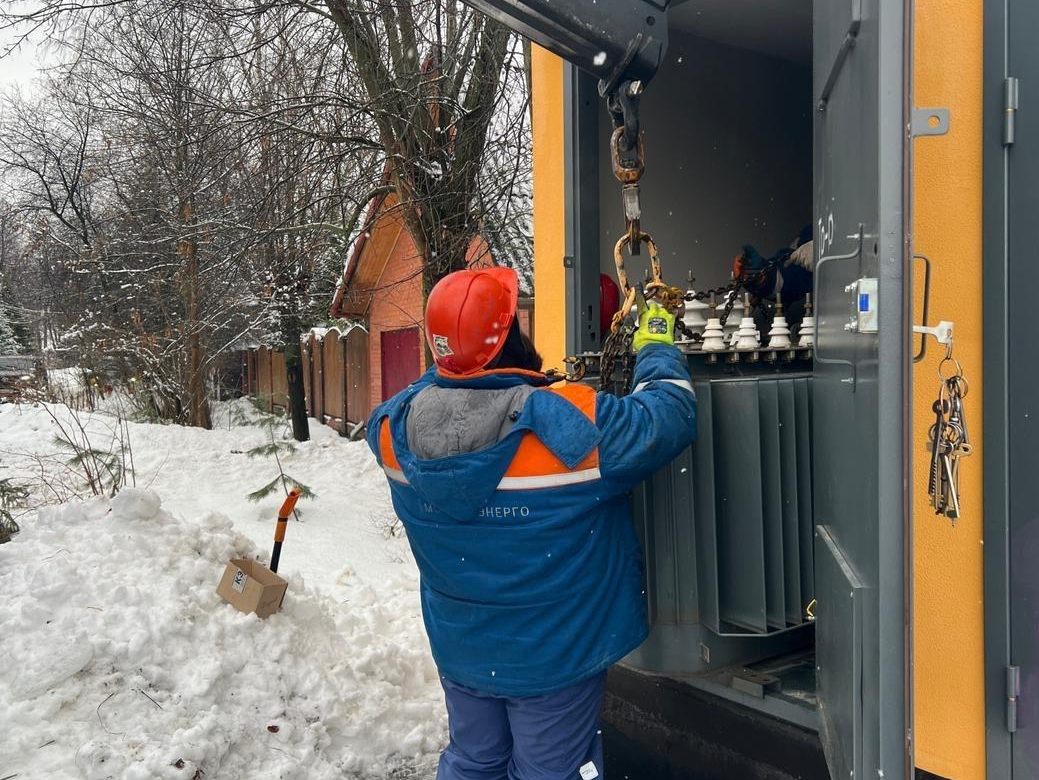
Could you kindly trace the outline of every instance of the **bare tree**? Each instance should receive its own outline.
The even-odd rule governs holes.
[[[237,0],[106,0],[17,0],[0,12],[0,24],[48,36],[64,53],[35,100],[9,99],[0,131],[0,164],[8,171],[9,193],[25,239],[18,272],[42,288],[35,301],[43,319],[61,324],[47,341],[124,377],[138,379],[155,414],[180,422],[209,425],[205,378],[231,347],[255,337],[286,351],[295,436],[307,438],[299,348],[299,334],[324,318],[328,300],[370,202],[377,195],[395,191],[422,258],[424,290],[445,274],[469,264],[474,247],[489,247],[499,262],[513,260],[528,284],[530,230],[528,61],[521,43],[456,0],[280,0],[260,6]]]
[[[480,232],[481,216],[477,203],[479,178],[488,152],[488,134],[492,120],[509,91],[502,76],[508,58],[516,53],[508,30],[454,0],[415,2],[411,0],[326,0],[320,6],[308,0],[294,0],[297,4],[336,23],[367,98],[369,111],[386,157],[388,179],[405,205],[405,220],[424,260],[424,286],[427,292],[444,274],[466,267],[471,241]]]
[[[139,371],[158,415],[204,428],[210,424],[205,382],[211,337],[241,325],[242,313],[231,288],[241,264],[223,224],[234,223],[234,156],[240,133],[221,113],[194,100],[197,92],[220,89],[223,77],[210,52],[219,46],[219,30],[182,4],[172,4],[157,14],[129,6],[103,26],[81,28],[73,42],[75,59],[51,78],[41,100],[34,105],[16,105],[8,112],[0,158],[23,175],[20,181],[25,210],[46,214],[41,239],[61,255],[75,282],[67,287],[65,304],[74,299],[79,322],[68,330],[86,337],[90,350],[110,364],[129,365],[129,372]]]

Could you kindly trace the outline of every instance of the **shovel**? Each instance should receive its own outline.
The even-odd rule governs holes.
[[[286,532],[288,519],[292,514],[303,490],[294,488],[288,494],[279,511],[274,538],[274,544],[269,568],[273,572],[277,573],[282,546]]]

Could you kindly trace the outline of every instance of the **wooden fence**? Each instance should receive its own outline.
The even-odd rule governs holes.
[[[287,377],[283,352],[271,350],[266,345],[244,352],[245,383],[248,394],[264,399],[272,411],[276,408],[282,409],[287,406]]]
[[[308,415],[348,436],[370,415],[368,332],[361,326],[344,331],[333,328],[321,334],[311,332],[301,343],[305,395]],[[287,407],[287,378],[283,353],[260,347],[245,353],[246,382],[249,394],[266,399],[272,410]]]

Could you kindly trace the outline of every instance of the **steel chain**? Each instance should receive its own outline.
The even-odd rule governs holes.
[[[636,328],[629,325],[625,325],[610,333],[604,343],[600,361],[599,390],[604,391],[612,390],[613,375],[618,361],[622,361],[624,365],[622,374],[623,392],[627,393],[630,388],[630,382],[633,369],[633,359],[632,344]]]
[[[724,326],[736,302],[736,297],[733,293],[755,282],[759,281],[767,274],[781,265],[785,258],[777,258],[758,271],[746,276],[742,276],[731,281],[723,286],[691,294],[687,293],[684,297],[684,301],[703,301],[714,296],[727,296],[727,300],[719,323]]]
[[[615,332],[611,332],[604,343],[600,364],[600,375],[599,384],[600,390],[610,390],[613,383],[613,377],[618,360],[623,360],[622,384],[621,389],[623,393],[629,392],[634,363],[631,347],[636,329],[631,326],[623,326]],[[735,279],[726,285],[696,293],[682,296],[685,301],[702,301],[714,295],[726,295],[727,299],[719,320],[724,327],[736,303],[736,292],[757,281],[779,266],[783,261],[781,257],[752,274]],[[676,330],[680,330],[687,339],[694,342],[702,342],[702,334],[692,333],[679,318],[676,322]]]

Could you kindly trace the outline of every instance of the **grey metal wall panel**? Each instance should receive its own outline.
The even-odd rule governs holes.
[[[815,595],[815,578],[814,567],[803,563],[814,559],[814,502],[812,454],[811,401],[810,395],[811,383],[806,379],[798,379],[794,381],[795,413],[797,432],[797,464],[799,533],[801,565],[800,570],[802,601],[806,603]]]
[[[756,423],[759,417],[758,386],[754,381],[718,382],[714,384],[715,476],[718,544],[719,598],[721,619],[751,631],[766,632],[765,541],[762,514],[762,475],[760,455],[760,431]]]
[[[717,515],[715,510],[714,421],[713,393],[709,382],[696,382],[698,408],[698,439],[691,452],[694,476],[694,494],[697,580],[699,587],[699,606],[701,621],[715,632],[721,632],[718,581],[718,552]]]
[[[767,254],[788,244],[811,219],[811,71],[807,65],[784,62],[747,49],[730,46],[678,32],[670,56],[641,100],[642,125],[646,134],[646,170],[642,180],[643,229],[652,234],[662,252],[665,280],[681,285],[691,270],[699,290],[719,286],[729,281],[733,257],[744,243],[751,243]],[[619,188],[612,178],[608,146],[604,141],[599,148],[602,185],[598,197],[601,254],[598,270],[613,274],[613,261],[609,249],[623,231],[624,220]],[[608,114],[600,110],[599,138],[608,139],[612,130]],[[647,265],[645,253],[627,266],[639,276]],[[768,117],[768,121],[746,122],[748,107],[759,117]],[[770,0],[778,8],[782,0]]]
[[[658,471],[651,479],[650,505],[654,544],[647,552],[651,558],[656,586],[654,596],[656,604],[656,621],[662,623],[677,623],[677,609],[679,594],[677,585],[678,551],[676,528],[679,510],[675,499],[674,480],[674,468]]]
[[[801,553],[798,476],[798,447],[794,380],[782,380],[777,383],[779,418],[780,459],[781,469],[781,506],[783,535],[782,542],[784,563],[785,617],[787,622],[793,625],[802,623],[804,602],[801,593]],[[807,530],[811,530],[809,522]]]
[[[786,617],[782,480],[782,463],[780,441],[780,420],[777,382],[772,381],[758,382],[759,400],[759,411],[762,476],[762,515],[765,537],[766,601],[766,617],[770,627],[779,629],[786,628]]]
[[[692,450],[687,448],[671,465],[675,520],[676,582],[677,603],[676,608],[676,623],[691,623],[699,620],[698,588],[696,567],[694,562],[698,560],[695,535],[695,482]]]

